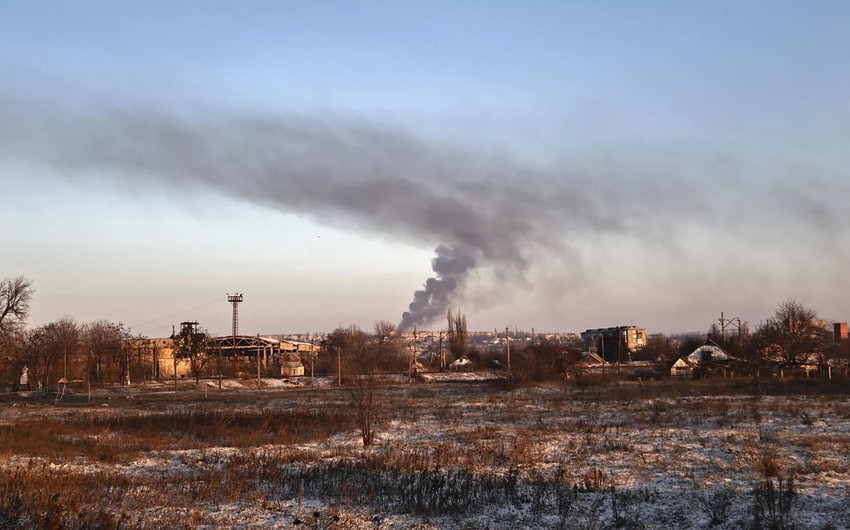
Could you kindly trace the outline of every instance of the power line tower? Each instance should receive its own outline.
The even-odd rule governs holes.
[[[238,304],[243,302],[243,293],[236,293],[233,295],[228,294],[228,302],[232,303],[232,347],[231,362],[233,370],[233,376],[237,377],[237,346],[238,324]]]
[[[742,341],[742,327],[740,317],[725,318],[722,311],[719,321],[721,329],[721,338],[724,348],[726,347],[727,334],[727,330],[736,330],[739,343]]]

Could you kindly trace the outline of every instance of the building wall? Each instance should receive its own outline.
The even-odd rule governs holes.
[[[281,376],[290,377],[303,376],[305,372],[303,364],[299,362],[283,362],[281,366]]]
[[[848,339],[848,324],[845,322],[838,322],[834,324],[834,338],[836,342],[844,341]]]
[[[632,326],[623,330],[629,350],[632,350],[646,346],[647,342],[647,333],[645,328],[634,327]]]
[[[161,357],[158,359],[159,371],[160,378],[174,378],[175,368],[174,359],[172,355],[166,358]],[[183,379],[191,377],[191,364],[189,359],[177,359],[176,372],[177,370],[177,377]]]
[[[589,329],[581,333],[581,339],[586,347],[593,345],[594,341],[598,340],[597,337],[603,336],[616,338],[618,333],[622,334],[623,343],[628,349],[632,350],[644,347],[647,343],[647,332],[645,328],[634,326],[616,326],[616,327]]]
[[[170,338],[146,338],[142,339],[131,339],[129,343],[134,353],[140,355],[140,359],[145,365],[153,368],[153,372],[146,371],[146,377],[151,374],[154,378],[166,375],[159,371],[166,359],[171,363],[168,373],[173,377],[173,372],[174,340]]]

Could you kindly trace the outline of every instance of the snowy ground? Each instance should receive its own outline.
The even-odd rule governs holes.
[[[126,515],[125,525],[137,527],[256,528],[788,528],[850,528],[850,398],[844,395],[826,397],[730,395],[694,395],[667,385],[659,392],[653,384],[591,391],[551,386],[504,391],[482,376],[438,376],[418,379],[411,385],[402,376],[383,389],[376,445],[363,449],[356,427],[306,443],[243,446],[211,445],[137,451],[103,460],[81,455],[5,454],[5,473],[36,469],[57,476],[120,484],[121,495],[105,495],[98,508]],[[295,384],[243,382],[182,384],[176,392],[167,383],[94,391],[91,402],[79,393],[56,404],[40,404],[32,397],[8,397],[0,409],[0,428],[12,429],[24,419],[165,414],[177,410],[345,410],[348,394],[334,386],[333,378],[322,378],[314,389]],[[97,432],[79,435],[107,438],[121,433]],[[9,523],[9,527],[26,526],[27,520]],[[73,514],[63,512],[73,527]]]

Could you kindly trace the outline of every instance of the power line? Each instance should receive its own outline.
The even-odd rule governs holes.
[[[216,298],[216,299],[192,308],[187,309],[171,314],[155,319],[144,322],[131,326],[130,325],[130,329],[137,328],[178,316],[182,314],[209,306],[216,303],[218,303],[222,300],[220,298]]]

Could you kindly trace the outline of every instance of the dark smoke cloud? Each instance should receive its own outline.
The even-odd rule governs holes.
[[[506,156],[484,157],[424,140],[401,129],[340,116],[280,115],[193,110],[171,112],[138,106],[129,109],[105,104],[60,106],[0,94],[0,154],[3,158],[52,166],[59,172],[85,178],[95,175],[130,183],[166,183],[181,187],[208,187],[222,194],[304,215],[321,222],[343,224],[394,238],[437,246],[432,265],[434,273],[417,292],[400,322],[400,329],[435,322],[464,289],[472,272],[486,267],[498,277],[524,278],[535,252],[558,253],[568,250],[563,236],[573,232],[619,230],[621,224],[595,207],[593,198],[579,189],[578,179],[559,171],[535,169]]]
[[[805,152],[782,145],[746,153],[744,146],[708,147],[694,143],[614,145],[584,152],[565,152],[566,161],[544,168],[508,155],[476,152],[419,137],[398,126],[331,114],[268,114],[193,107],[170,110],[143,104],[124,106],[54,94],[23,96],[0,91],[0,161],[53,167],[56,173],[93,184],[103,179],[131,188],[206,190],[327,223],[436,249],[431,275],[415,293],[399,324],[402,329],[436,322],[455,301],[477,300],[487,306],[512,288],[544,283],[534,303],[544,304],[559,285],[569,286],[583,312],[595,304],[606,309],[628,306],[634,315],[645,315],[650,298],[664,320],[698,305],[752,303],[795,295],[795,288],[832,294],[810,271],[814,262],[824,271],[841,271],[850,256],[847,240],[850,210],[845,206],[850,187],[844,150],[824,159],[821,150]],[[571,280],[586,266],[595,270],[578,288]]]
[[[403,330],[412,328],[417,325],[427,324],[441,317],[450,303],[459,286],[464,283],[470,270],[476,266],[476,261],[466,248],[453,248],[440,244],[436,249],[436,256],[432,261],[432,266],[435,276],[426,280],[424,288],[416,291],[407,311],[403,313],[399,329]]]

